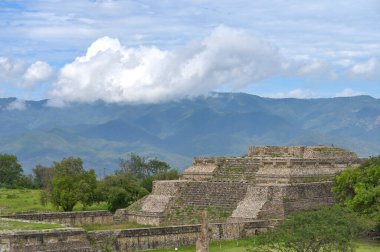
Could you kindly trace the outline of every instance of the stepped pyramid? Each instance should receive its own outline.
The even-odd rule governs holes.
[[[288,214],[298,210],[311,209],[333,204],[334,200],[331,190],[335,174],[352,166],[358,166],[361,161],[356,154],[337,147],[319,146],[258,146],[249,148],[247,156],[241,157],[203,157],[193,158],[193,164],[183,172],[180,180],[170,181],[156,181],[153,185],[153,190],[151,194],[135,203],[128,208],[118,210],[117,214],[120,218],[135,221],[142,224],[159,225],[187,224],[200,223],[199,217],[202,210],[208,210],[210,222],[234,222],[249,221],[261,219],[282,219]]]

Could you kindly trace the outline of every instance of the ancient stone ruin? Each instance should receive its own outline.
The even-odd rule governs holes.
[[[271,219],[281,219],[288,214],[298,210],[310,209],[333,204],[334,200],[331,190],[335,174],[351,166],[359,166],[360,160],[356,154],[336,147],[318,146],[257,146],[250,147],[246,156],[242,157],[206,157],[194,158],[192,165],[184,171],[180,180],[170,181],[158,181],[154,183],[152,193],[126,209],[119,210],[117,213],[121,218],[135,221],[142,224],[159,225],[171,225],[200,223],[200,213],[204,210],[208,210],[210,222],[236,222]]]

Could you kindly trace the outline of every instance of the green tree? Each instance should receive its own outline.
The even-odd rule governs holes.
[[[61,208],[65,211],[72,211],[75,205],[80,201],[84,207],[92,204],[96,198],[96,187],[97,183],[96,179],[96,175],[93,170],[87,171],[84,170],[82,160],[78,158],[69,157],[64,159],[60,162],[55,162],[53,166],[54,174],[51,184],[51,192],[49,192],[49,198],[54,206]]]
[[[4,154],[0,154],[0,187],[13,187],[17,186],[19,180],[22,179],[23,174],[23,170],[21,166],[18,162],[17,157],[14,155]]]
[[[149,193],[148,191],[139,185],[138,181],[135,176],[128,172],[120,173],[120,172],[114,175],[107,176],[100,182],[99,189],[103,196],[102,199],[107,202],[108,208],[111,211],[115,211],[116,209],[123,208],[127,207],[134,202]]]
[[[346,170],[337,175],[335,181],[336,182],[333,191],[336,195],[340,203],[360,214],[369,217],[375,223],[377,231],[380,231],[380,156],[378,157],[373,157],[363,162],[359,167]]]
[[[140,185],[146,189],[147,191],[152,192],[152,189],[153,181],[162,180],[175,180],[179,178],[179,175],[177,170],[172,169],[167,171],[166,171],[155,174],[156,175],[146,177],[140,180]]]
[[[145,177],[148,172],[147,159],[148,158],[144,157],[138,155],[134,153],[130,153],[126,159],[120,159],[120,173],[129,173],[139,179]]]
[[[147,157],[140,156],[134,153],[130,153],[126,159],[120,159],[120,172],[130,173],[137,178],[140,179],[150,176],[169,171],[171,169],[170,165],[163,161],[156,159],[158,158],[150,159]]]
[[[269,252],[273,251],[292,252],[307,252],[330,251],[354,251],[354,245],[353,241],[359,234],[362,230],[363,226],[361,222],[354,213],[340,207],[333,207],[331,208],[325,208],[317,210],[298,213],[289,216],[284,220],[280,221],[277,227],[267,232],[261,233],[255,238],[255,244],[250,247],[247,251],[254,252]]]
[[[46,188],[50,183],[54,175],[54,169],[50,167],[46,167],[41,165],[37,165],[32,169],[34,176],[34,182],[37,188]]]

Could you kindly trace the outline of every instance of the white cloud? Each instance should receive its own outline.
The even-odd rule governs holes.
[[[301,99],[316,98],[316,96],[312,91],[308,90],[299,89],[295,89],[288,92],[279,92],[272,95],[267,96],[273,98],[294,98]]]
[[[0,57],[0,84],[8,84],[22,88],[29,88],[41,82],[45,81],[50,77],[53,72],[51,66],[45,62],[37,61],[29,66],[24,61],[20,60],[16,60],[6,57]]]
[[[52,73],[52,69],[50,65],[45,62],[38,61],[30,65],[23,75],[23,77],[24,81],[22,85],[25,87],[29,87],[32,86],[37,83],[45,81],[50,77]]]
[[[96,40],[88,49],[86,55],[76,58],[74,62],[66,65],[61,69],[57,80],[48,94],[56,105],[71,102],[92,102],[99,99],[109,102],[152,103],[203,95],[223,85],[227,85],[234,90],[262,79],[281,74],[287,64],[276,49],[268,43],[262,41],[250,36],[244,31],[230,28],[223,26],[219,26],[208,36],[200,41],[195,41],[173,51],[159,49],[155,47],[141,47],[135,48],[122,46],[119,40],[106,37]]]
[[[380,77],[380,63],[377,59],[373,58],[372,58],[367,61],[368,62],[363,63],[355,64],[351,69],[349,73],[351,77],[357,78],[372,79],[379,79]]]
[[[340,92],[335,95],[335,97],[348,97],[362,95],[364,94],[361,92],[357,92],[353,90],[350,88],[346,88],[344,89]]]
[[[17,75],[22,74],[25,68],[25,64],[24,62],[19,60],[15,60],[5,57],[0,57],[0,79],[3,81],[12,81]]]
[[[320,72],[323,67],[324,67],[322,63],[323,62],[312,62],[312,63],[305,65],[299,68],[298,73],[298,74],[303,75],[308,75],[313,74],[317,72]]]
[[[8,110],[17,110],[21,111],[26,109],[27,107],[25,103],[26,102],[20,99],[17,99],[7,105],[6,108]]]

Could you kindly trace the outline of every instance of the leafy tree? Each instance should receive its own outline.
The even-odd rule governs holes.
[[[60,162],[55,162],[53,166],[54,174],[51,184],[51,191],[49,197],[54,206],[62,208],[65,211],[72,211],[75,205],[80,201],[85,207],[92,204],[96,198],[95,193],[97,184],[95,172],[93,170],[87,171],[84,170],[82,160],[78,158],[69,157],[64,159]]]
[[[143,157],[133,153],[130,153],[127,159],[120,159],[120,168],[121,168],[120,172],[125,172],[130,173],[136,177],[136,178],[140,179],[160,173],[169,171],[170,169],[170,165],[163,161],[156,159],[158,158],[150,159],[147,157]]]
[[[109,211],[114,211],[117,209],[126,207],[147,194],[148,194],[148,191],[139,185],[138,180],[132,174],[127,172],[123,173],[120,172],[114,175],[106,176],[100,183],[99,187],[99,191],[102,192],[103,198],[107,203]]]
[[[148,174],[146,175],[150,176],[154,175],[163,174],[169,171],[171,168],[169,164],[156,158],[149,160],[147,164],[148,170]]]
[[[52,193],[52,182],[54,175],[54,171],[55,171],[53,167],[45,167],[40,165],[36,165],[32,170],[34,174],[34,182],[37,188],[41,188],[42,189],[40,195],[40,201],[42,205],[46,205],[49,201],[49,198]]]
[[[35,184],[33,176],[31,175],[25,176],[27,175],[22,174],[17,180],[13,186],[11,187],[26,188],[33,189],[37,188],[36,184]]]
[[[155,175],[143,178],[140,182],[140,185],[150,192],[152,191],[152,187],[153,181],[160,180],[174,180],[179,178],[179,175],[177,170],[171,169],[171,170],[163,172],[161,172]]]
[[[333,190],[340,202],[345,206],[363,215],[367,216],[374,221],[378,231],[380,231],[380,156],[378,157],[373,157],[362,163],[359,167],[346,170],[336,176],[335,186]]]
[[[21,166],[18,162],[17,157],[14,155],[4,154],[0,154],[0,187],[13,187],[17,186],[17,182],[22,178],[23,174],[23,170]]]
[[[147,162],[147,158],[146,157],[142,157],[136,154],[132,153],[128,155],[128,158],[124,159],[120,159],[120,166],[121,170],[119,171],[122,173],[129,173],[136,177],[137,178],[143,178],[148,172],[148,168],[146,162]]]
[[[41,165],[37,165],[32,169],[34,176],[34,182],[38,188],[45,188],[49,186],[50,182],[53,178],[54,174],[54,169],[50,167],[46,167]]]
[[[261,233],[256,237],[255,244],[247,250],[253,252],[269,252],[273,251],[292,252],[307,252],[330,251],[354,251],[353,239],[355,239],[361,231],[363,227],[361,222],[354,213],[340,207],[334,207],[330,208],[326,208],[294,214],[289,216],[284,220],[280,221],[277,227],[265,233]]]

